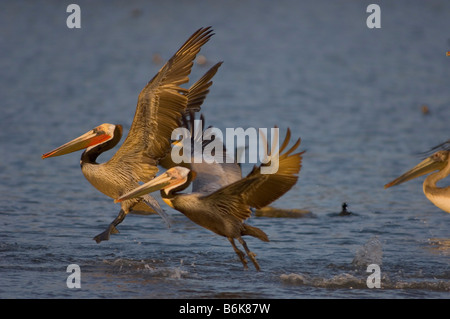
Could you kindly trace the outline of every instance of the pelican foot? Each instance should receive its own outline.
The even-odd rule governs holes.
[[[240,243],[241,243],[245,250],[248,256],[253,263],[257,271],[260,271],[260,267],[259,264],[256,259],[256,255],[255,253],[250,251],[245,241],[240,237],[238,239]]]
[[[248,270],[247,259],[246,261],[245,255],[244,253],[240,251],[236,251],[236,252],[240,259],[244,267],[244,270]]]
[[[259,264],[256,259],[256,254],[252,252],[249,252],[248,255],[253,263],[257,271],[260,271],[260,267]]]
[[[110,234],[115,234],[119,233],[119,232],[116,227],[112,224],[110,224],[108,228],[103,232],[93,238],[97,243],[100,243],[102,241],[109,240],[110,236]]]
[[[244,270],[246,270],[248,269],[247,262],[245,256],[245,255],[242,251],[238,249],[234,242],[234,239],[230,237],[228,239],[230,242],[234,250],[240,259],[244,267]]]

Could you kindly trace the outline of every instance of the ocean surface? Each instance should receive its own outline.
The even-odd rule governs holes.
[[[243,298],[247,299],[390,298],[450,298],[450,216],[427,200],[422,191],[423,177],[386,190],[382,186],[423,160],[420,153],[450,138],[450,64],[449,1],[379,1],[381,28],[368,29],[366,8],[375,1],[191,1],[76,1],[81,9],[81,28],[67,28],[67,1],[4,1],[0,5],[0,298],[168,298]],[[172,221],[169,229],[159,216],[129,215],[109,241],[98,244],[92,239],[116,217],[120,206],[91,186],[81,173],[79,163],[81,152],[42,160],[41,155],[103,123],[121,123],[126,134],[132,121],[139,92],[161,67],[160,59],[166,61],[197,28],[212,25],[216,35],[201,49],[207,63],[194,65],[191,79],[196,80],[214,63],[224,60],[202,109],[207,123],[221,129],[242,127],[291,129],[294,137],[302,137],[301,149],[306,151],[297,185],[271,205],[280,209],[306,209],[312,213],[303,218],[252,217],[247,222],[267,232],[271,242],[246,237],[250,249],[256,253],[262,270],[258,273],[250,263],[246,272],[227,240],[198,226],[160,201]],[[69,288],[72,274],[66,270],[72,263],[80,266],[80,288]],[[344,201],[353,215],[338,216]],[[108,160],[117,147],[98,158],[100,162]],[[243,164],[244,174],[250,170],[251,164]],[[368,265],[377,265],[379,271],[368,270]]]

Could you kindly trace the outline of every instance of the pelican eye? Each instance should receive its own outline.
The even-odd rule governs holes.
[[[94,131],[95,133],[106,134],[106,131],[102,128],[104,127],[98,127],[94,129]]]
[[[439,151],[432,155],[432,159],[437,162],[439,161],[440,162],[444,162],[446,158],[446,153],[442,151]]]

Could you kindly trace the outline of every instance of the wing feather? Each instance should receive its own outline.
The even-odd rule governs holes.
[[[186,116],[194,112],[200,111],[201,107],[206,97],[209,92],[209,87],[213,84],[212,80],[213,76],[217,73],[218,68],[221,66],[222,62],[219,62],[208,70],[201,78],[190,87],[187,95],[187,107],[182,119],[182,126],[188,129],[193,128],[193,124],[189,127],[190,123],[194,123],[193,120],[189,122],[187,121]],[[175,164],[172,160],[171,155],[169,152],[165,157],[160,160],[158,164],[166,169],[177,166],[183,166],[188,168],[192,167],[187,163],[181,163]],[[200,136],[192,136],[195,140],[200,138]],[[203,130],[199,132],[202,134]],[[191,135],[193,132],[191,129]]]
[[[225,187],[209,195],[202,197],[207,200],[213,203],[232,202],[239,202],[251,207],[260,208],[266,206],[283,195],[293,187],[298,179],[297,175],[301,169],[302,157],[303,152],[291,154],[300,144],[300,139],[286,152],[282,153],[289,143],[290,134],[290,130],[288,130],[286,137],[279,152],[279,168],[277,172],[273,174],[261,174],[261,166],[270,165],[270,163],[257,166],[244,178]],[[251,212],[247,209],[234,210],[230,209],[229,212],[242,221],[250,217]]]
[[[239,165],[235,160],[231,160],[222,141],[215,136],[209,136],[207,129],[212,128],[212,125],[205,129],[205,120],[203,115],[200,116],[200,127],[195,128],[195,112],[191,112],[183,117],[183,127],[187,128],[190,132],[191,138],[191,160],[187,167],[194,171],[196,177],[192,183],[192,192],[204,194],[209,194],[242,178],[242,173]],[[213,141],[215,146],[214,151],[218,151],[217,147],[222,148],[222,158],[218,162],[216,157],[210,164],[203,159],[205,147],[211,144]],[[201,154],[195,154],[196,148],[194,145],[195,143],[202,145]],[[201,156],[202,160],[199,164],[194,161],[196,155]],[[214,156],[219,155],[214,152]]]
[[[139,180],[146,181],[152,179],[158,170],[156,166],[159,160],[165,156],[170,150],[171,143],[170,139],[172,131],[180,125],[180,119],[186,108],[188,100],[187,95],[190,91],[179,86],[189,81],[188,75],[190,74],[194,59],[203,45],[207,42],[213,34],[211,28],[207,27],[196,31],[169,60],[143,89],[139,95],[135,115],[128,135],[121,147],[109,162],[123,164],[123,167],[132,167],[133,173],[137,175]]]
[[[187,108],[186,108],[188,112],[192,111],[196,112],[200,111],[200,107],[203,103],[206,97],[209,92],[209,88],[213,83],[211,80],[216,73],[218,69],[222,64],[224,62],[219,62],[211,68],[196,82],[190,87],[187,96],[188,101],[187,104]]]

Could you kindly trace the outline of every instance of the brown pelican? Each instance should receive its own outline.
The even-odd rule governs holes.
[[[450,174],[450,150],[443,149],[436,152],[427,158],[410,170],[384,186],[386,188],[397,185],[420,176],[433,172],[434,173],[427,176],[423,184],[423,192],[430,201],[439,208],[449,213],[450,213],[450,186],[444,187],[439,187],[435,184],[446,177]],[[433,149],[448,147],[447,142],[434,147]]]
[[[200,28],[191,36],[143,89],[139,95],[135,115],[128,135],[123,144],[109,161],[100,164],[96,162],[97,157],[102,153],[114,147],[119,141],[122,135],[122,126],[105,123],[77,138],[43,155],[44,158],[63,155],[86,148],[81,157],[81,169],[85,177],[93,186],[106,195],[112,198],[116,198],[138,186],[140,182],[149,182],[158,172],[158,161],[171,151],[171,132],[180,125],[182,115],[188,110],[198,111],[207,93],[213,77],[221,63],[216,64],[197,82],[189,90],[179,86],[189,81],[189,75],[195,58],[201,48],[210,38],[213,34],[211,28]],[[110,234],[118,232],[116,226],[121,223],[128,213],[141,211],[148,213],[157,212],[164,218],[164,213],[155,199],[149,195],[138,199],[133,199],[122,202],[119,214],[104,232],[93,238],[98,242],[109,239]]]
[[[168,205],[177,210],[199,225],[217,234],[227,238],[246,269],[248,268],[244,253],[236,246],[234,239],[238,240],[245,250],[247,255],[253,263],[256,269],[261,270],[254,253],[250,251],[242,236],[249,235],[264,241],[269,241],[268,236],[260,229],[243,222],[251,216],[251,208],[263,208],[286,193],[297,181],[301,165],[303,152],[292,154],[300,144],[300,138],[287,152],[285,150],[290,140],[291,134],[289,128],[278,153],[279,166],[277,172],[272,174],[261,174],[261,166],[270,164],[263,164],[255,167],[246,177],[242,178],[239,166],[235,163],[192,163],[190,168],[178,166],[171,168],[151,181],[118,198],[116,202],[138,197],[161,189],[161,197]],[[192,193],[179,193],[190,185],[192,180]]]

